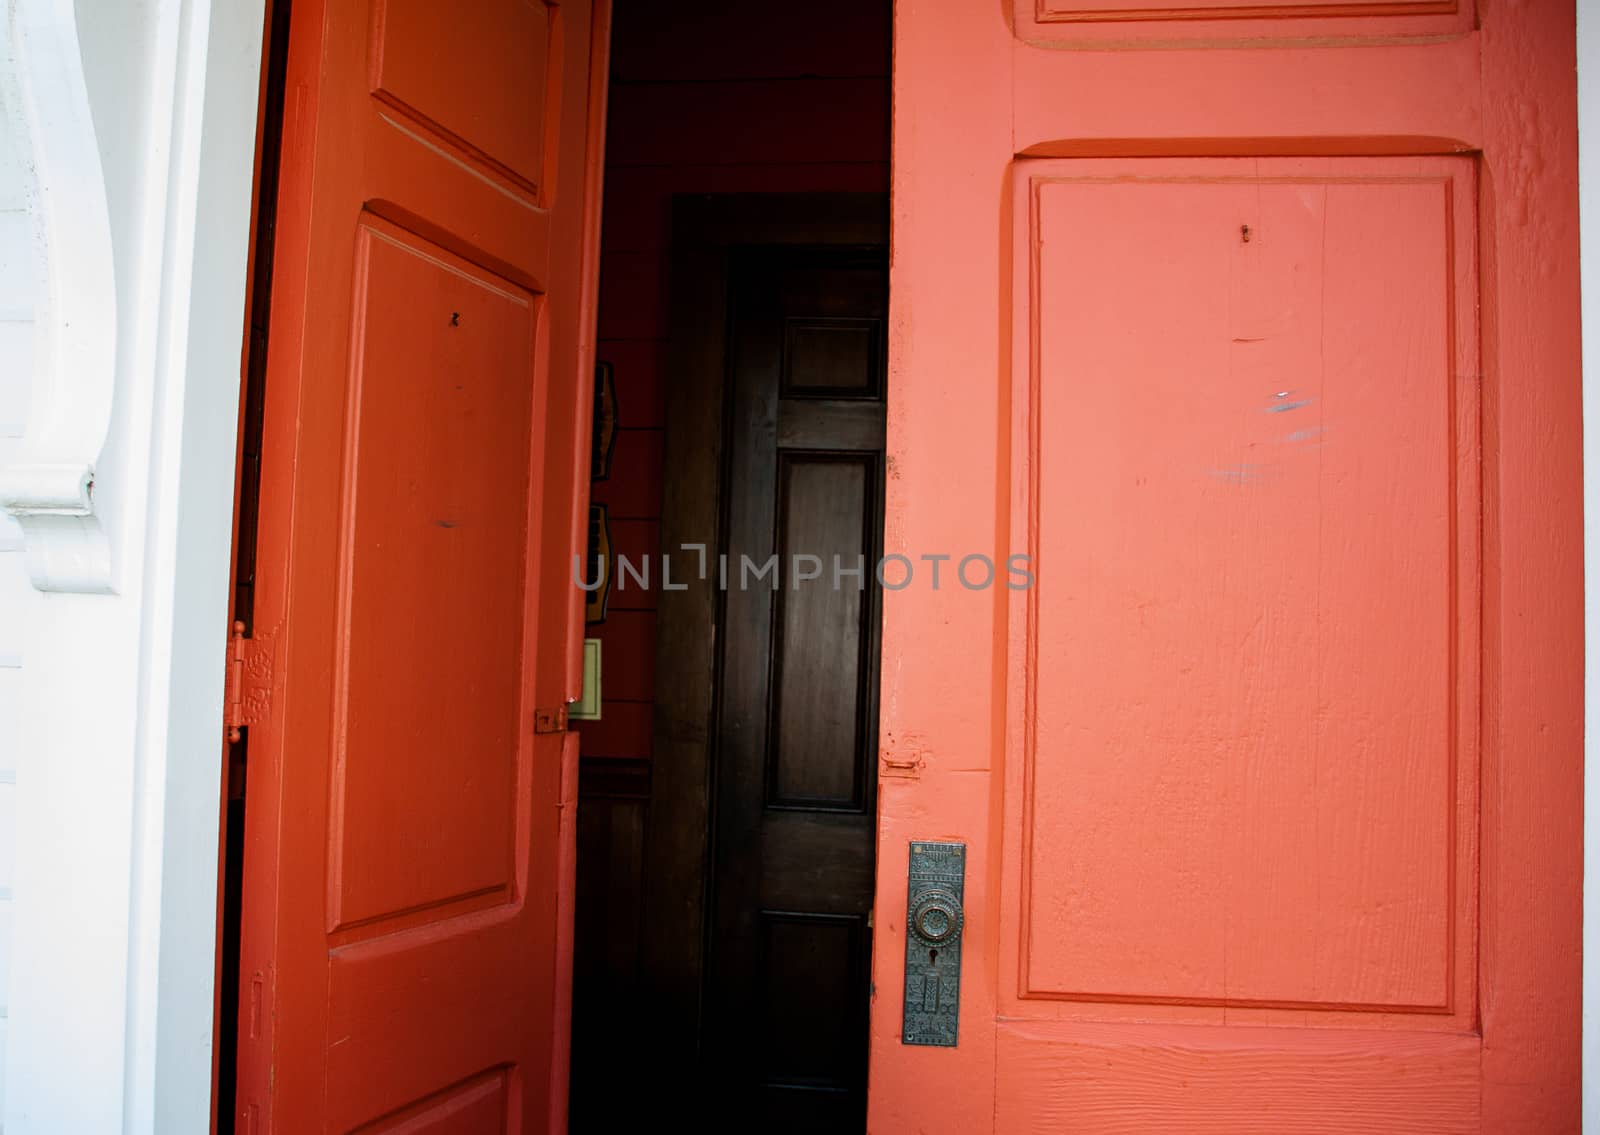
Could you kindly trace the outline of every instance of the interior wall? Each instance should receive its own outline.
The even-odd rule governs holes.
[[[586,631],[603,642],[602,718],[579,724],[583,757],[580,794],[575,982],[573,1131],[594,1112],[585,1072],[615,1065],[617,1040],[612,1011],[629,1003],[639,955],[639,888],[644,825],[648,817],[661,502],[673,195],[774,192],[888,192],[890,5],[859,0],[817,0],[800,21],[785,7],[720,0],[689,6],[618,0],[613,27],[597,357],[614,368],[619,427],[609,477],[593,485],[592,500],[607,505],[613,550],[635,562],[652,557],[651,589],[612,589],[604,622]],[[693,553],[674,564],[680,572]]]

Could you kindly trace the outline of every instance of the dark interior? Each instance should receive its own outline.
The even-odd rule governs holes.
[[[609,102],[598,357],[614,381],[615,428],[591,491],[612,557],[652,561],[651,587],[612,586],[588,635],[603,642],[603,716],[582,724],[570,1129],[609,1132],[622,1122],[734,1109],[761,1129],[864,1130],[875,758],[878,597],[871,569],[881,549],[887,282],[890,5],[828,0],[799,18],[779,7],[720,1],[686,8],[624,0],[615,9]],[[659,555],[691,541],[756,561],[802,553],[868,564],[864,587],[817,585],[727,591],[693,579],[682,593],[661,590]],[[675,581],[695,565],[693,553],[671,555]]]

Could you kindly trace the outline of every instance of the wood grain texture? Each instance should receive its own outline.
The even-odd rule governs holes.
[[[1091,1024],[1050,1025],[1005,1021],[998,1028],[996,1130],[1012,1135],[1070,1130],[1088,1135],[1141,1135],[1154,1131],[1181,1131],[1198,1135],[1371,1135],[1445,1135],[1480,1131],[1476,1076],[1479,1044],[1474,1036],[1420,1036],[1352,1030],[1293,1030],[1239,1027],[1171,1027],[1157,1031],[1147,1026]]]
[[[1479,563],[1427,554],[1434,591],[1380,620],[1382,588],[1327,630],[1316,653],[1393,676],[1392,688],[1343,691],[1381,711],[1342,719],[1312,696],[1307,723],[1347,740],[1313,788],[1342,802],[1298,831],[1265,803],[1303,771],[1236,734],[1214,746],[1215,771],[1249,774],[1183,780],[1185,769],[1151,754],[1147,729],[1116,755],[1139,783],[1119,785],[1112,767],[1058,766],[1051,804],[1036,815],[1033,850],[1061,868],[1031,949],[1056,959],[1055,986],[1136,972],[1190,988],[1173,1001],[1022,997],[1021,735],[1004,724],[1023,721],[1025,614],[907,591],[885,617],[883,782],[876,928],[878,989],[898,988],[906,840],[960,837],[970,846],[961,1046],[953,1055],[903,1048],[893,1010],[873,1014],[872,1130],[1578,1130],[1581,862],[1581,490],[1571,3],[1462,5],[1448,35],[1416,35],[1426,16],[1372,15],[1334,41],[1310,38],[1313,20],[1149,21],[1162,50],[1143,50],[1127,22],[1103,34],[1060,23],[1052,34],[957,0],[930,0],[895,13],[894,244],[887,520],[890,549],[1024,543],[1029,527],[1011,514],[1018,477],[1073,465],[1051,442],[1068,439],[1116,463],[1058,491],[1065,516],[1088,519],[1107,480],[1159,456],[1127,418],[1147,412],[1138,382],[1094,394],[1120,447],[1065,413],[1039,443],[1018,426],[1012,378],[1032,344],[1014,322],[1029,300],[1016,192],[1041,157],[1118,158],[1131,184],[1171,159],[1385,158],[1400,166],[1470,154],[1467,199],[1453,203],[1449,270],[1457,332],[1477,310],[1476,354],[1428,365],[1455,385],[1447,405],[1397,377],[1392,396],[1427,422],[1414,437],[1433,457],[1400,451],[1414,436],[1383,420],[1375,385],[1359,402],[1404,477],[1385,485],[1352,468],[1323,488],[1363,513],[1403,505],[1415,528],[1349,525],[1330,553],[1381,556],[1445,525],[1458,555],[1475,548]],[[1230,384],[1181,388],[1205,356],[1161,356],[1196,316],[1228,321],[1251,311],[1231,284],[1190,286],[1185,304],[1162,300],[1207,214],[1198,207],[1147,257],[1136,252],[1155,218],[1141,211],[1095,231],[1044,232],[1041,252],[1094,281],[1049,310],[1059,332],[1129,275],[1143,286],[1082,333],[1108,346],[1102,361],[1141,360],[1141,376],[1182,399]],[[1409,349],[1438,339],[1405,324],[1422,282],[1380,306],[1390,281],[1439,259],[1416,242],[1438,226],[1379,204],[1374,225],[1336,240],[1365,251],[1341,269],[1362,322],[1327,349],[1366,344],[1342,366],[1418,377]],[[1071,649],[1069,608],[1164,573],[1128,536],[1141,518],[1103,512],[1048,545],[1055,558],[1034,565],[1042,591],[1065,556],[1080,565],[1078,594],[1056,592],[1050,650]],[[1307,960],[1260,907],[1253,923],[1194,915],[1231,859],[1295,922],[1331,914]],[[1285,666],[1279,677],[1240,685],[1225,712],[1263,722],[1328,676],[1316,666]],[[1074,673],[1091,687],[1165,611],[1159,601],[1095,635],[1102,656]],[[1333,1002],[1230,1004],[1234,966],[1252,970],[1253,988],[1344,988]],[[1261,548],[1267,528],[1184,542],[1188,514],[1172,515],[1173,557]],[[1103,700],[1038,713],[1041,730],[1061,741],[1040,762],[1073,750],[1074,730],[1108,712]],[[1293,623],[1265,616],[1253,639],[1216,635],[1218,661],[1285,644]],[[1413,816],[1439,782],[1441,735],[1455,748],[1450,812]],[[1100,935],[1100,953],[1072,938],[1074,903],[1103,929],[1121,918],[1147,935]],[[1107,863],[1149,857],[1149,887],[1106,892]],[[1182,675],[1126,692],[1155,706],[1198,693]],[[1152,818],[1177,791],[1194,805],[1168,817],[1192,837],[1181,850]],[[1075,775],[1120,808],[1115,823],[1072,801]],[[1260,293],[1268,304],[1296,305],[1303,281],[1291,267]],[[1252,1055],[1193,1040],[1204,1027],[1246,1033]],[[1377,822],[1396,864],[1367,859],[1357,829]],[[1193,996],[1208,965],[1231,974],[1218,1004]],[[1330,564],[1329,596],[1360,579],[1361,567]],[[1443,952],[1450,952],[1449,1013],[1436,1012]],[[1213,564],[1195,577],[1222,591],[1237,579]],[[1208,958],[1168,950],[1169,923]],[[1174,317],[1154,328],[1139,321],[1151,299]],[[1438,890],[1440,842],[1451,849],[1446,894]],[[1402,759],[1390,768],[1368,746],[1378,737]],[[1476,594],[1478,694],[1470,695]],[[1428,783],[1382,785],[1408,767]],[[1201,404],[1189,416],[1204,429],[1217,410]],[[1475,227],[1476,263],[1456,243]],[[1465,746],[1482,738],[1476,778]],[[1345,847],[1337,863],[1309,851]],[[1373,630],[1391,619],[1401,639]]]
[[[833,580],[835,560],[843,567],[875,561],[877,502],[881,495],[878,454],[845,457],[789,451],[779,455],[777,482],[780,565],[795,565],[784,588],[774,597],[771,695],[766,760],[767,803],[861,808],[866,796],[868,732],[865,719],[871,703],[868,644],[876,640],[866,616],[872,608],[871,581]],[[815,565],[795,558],[814,555],[821,562],[815,579],[796,579]]]
[[[1302,44],[1264,45],[1261,31],[1235,25],[1228,30],[1255,50],[1228,50],[1198,47],[1179,51],[1106,50],[1075,53],[1072,66],[1063,66],[1061,52],[1041,49],[1018,51],[1012,60],[1015,96],[1014,153],[1053,157],[1059,144],[1101,144],[1103,156],[1287,155],[1466,152],[1481,134],[1483,104],[1480,93],[1481,37],[1468,35],[1427,43],[1380,43],[1352,51]]]
[[[1581,1026],[1583,697],[1581,371],[1578,296],[1578,226],[1573,3],[1524,2],[1496,6],[1483,28],[1484,194],[1480,207],[1484,261],[1486,409],[1486,638],[1488,709],[1485,722],[1483,940],[1484,1128],[1493,1132],[1579,1131]]]
[[[884,603],[874,975],[868,1130],[988,1132],[994,1128],[998,941],[1000,771],[1004,750],[1004,598],[998,594],[917,586],[892,595]],[[1008,170],[1017,149],[1010,125],[1014,39],[1000,6],[955,1],[898,6],[895,21],[894,124],[885,551],[907,555],[1006,547],[1000,511],[1007,479],[1004,333],[1012,286],[1000,235],[1009,232]],[[968,843],[959,1046],[953,1050],[902,1045],[901,1013],[908,848],[913,839],[958,839]]]
[[[777,585],[730,586],[722,597],[713,759],[715,836],[711,848],[709,960],[705,972],[705,1053],[725,1089],[713,1107],[725,1120],[754,1114],[763,1130],[858,1129],[865,1110],[865,1024],[876,785],[868,759],[877,735],[878,587],[869,567],[857,578],[832,575],[835,556],[849,567],[876,564],[881,544],[883,398],[825,401],[783,394],[793,319],[882,322],[887,306],[887,252],[885,248],[741,245],[732,248],[728,278],[725,528],[721,544],[731,563],[778,561]],[[859,388],[882,363],[877,349],[834,357],[817,383],[824,388]],[[811,448],[785,448],[785,432],[809,433]],[[816,198],[812,217],[828,217],[829,198]],[[800,431],[785,431],[790,420],[812,423]]]
[[[644,924],[653,930],[640,956],[640,994],[650,999],[659,1024],[653,1036],[669,1038],[647,1070],[656,1090],[650,1101],[695,1099],[707,1071],[698,1061],[709,845],[712,710],[717,638],[714,622],[718,605],[712,581],[690,578],[686,590],[659,593],[655,717],[650,749],[653,760],[650,821],[645,832]],[[661,520],[662,545],[718,544],[721,517],[728,278],[731,250],[740,245],[865,244],[880,243],[885,234],[882,197],[847,195],[821,198],[758,195],[680,199],[673,238],[672,349],[669,354],[667,424],[668,466]],[[592,1080],[574,1092],[606,1091],[604,1081]]]
[[[1013,782],[1021,816],[1022,996],[1441,1013],[1470,998],[1475,905],[1454,884],[1473,875],[1477,818],[1479,425],[1472,229],[1451,222],[1471,212],[1471,166],[1463,158],[1034,163],[1018,194],[1029,300],[1018,309],[1018,388],[1017,518],[1042,577],[1014,606],[1027,644],[1012,680],[1025,693],[1023,766]]]

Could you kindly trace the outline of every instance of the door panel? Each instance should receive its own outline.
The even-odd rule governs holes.
[[[1027,162],[1018,173],[1015,416],[1014,531],[1025,532],[1038,583],[1013,603],[1016,768],[1005,794],[1019,843],[1018,997],[1185,1005],[1289,1007],[1358,1013],[1446,1013],[1471,995],[1476,925],[1472,899],[1477,780],[1479,428],[1474,233],[1452,219],[1471,216],[1472,164],[1465,158]]]
[[[1032,588],[986,594],[911,587],[885,603],[875,987],[900,990],[907,844],[917,838],[968,844],[960,1042],[954,1052],[902,1046],[896,1009],[873,1013],[872,1130],[1576,1131],[1581,746],[1578,395],[1570,5],[1017,5],[1014,21],[952,0],[896,13],[894,255],[886,551],[1031,555]]]
[[[1029,1021],[999,1031],[994,1130],[1012,1132],[1076,1130],[1127,1135],[1163,1130],[1212,1135],[1258,1130],[1279,1135],[1319,1135],[1331,1131],[1412,1135],[1451,1135],[1482,1130],[1478,1094],[1481,1041],[1474,1035],[1423,1036],[1395,1030],[1299,1029],[1253,1025],[1223,1028],[1155,1028],[1147,1024],[1086,1023],[1070,1025]],[[1507,1130],[1537,1130],[1517,1124]]]
[[[1458,35],[1471,30],[1474,16],[1472,0],[1196,0],[1178,5],[1153,3],[1148,0],[1014,0],[1018,34],[1025,42],[1082,45],[1098,41],[1129,42],[1304,38],[1315,36],[1341,36],[1354,40],[1384,37]]]
[[[791,590],[779,590],[775,597],[770,753],[766,773],[768,806],[862,808],[866,794],[864,716],[870,708],[870,691],[863,682],[864,614],[870,596],[863,586],[830,586],[845,581],[843,570],[862,570],[874,540],[866,528],[877,511],[878,453],[852,455],[790,449],[778,451],[778,550],[780,567],[787,570]],[[795,581],[815,570],[819,579]],[[815,556],[819,565],[796,557]]]
[[[705,1088],[747,1122],[753,1113],[764,1130],[860,1129],[864,1107],[865,1018],[870,951],[875,783],[870,759],[876,736],[878,586],[874,572],[881,543],[884,321],[887,306],[886,267],[878,251],[746,250],[735,258],[729,280],[728,350],[731,399],[723,646],[706,1036],[713,1069]]]
[[[427,909],[431,922],[484,895],[505,902],[512,882],[513,831],[524,819],[516,808],[518,695],[527,539],[526,515],[532,391],[526,359],[539,348],[534,334],[538,297],[375,219],[360,226],[348,453],[345,466],[341,603],[345,626],[337,669],[329,931],[362,925],[362,938],[392,931],[392,920]],[[512,505],[509,523],[496,515],[506,503]]]
[[[374,20],[377,40],[370,67],[374,94],[515,180],[536,200],[545,179],[545,110],[554,102],[548,89],[552,77],[559,79],[559,55],[552,57],[553,8],[526,0],[492,0],[454,9],[420,0],[378,0]]]
[[[580,362],[592,307],[593,192],[600,133],[590,130],[592,8],[582,1],[503,0],[456,13],[410,0],[297,0],[291,13],[286,126],[266,388],[255,635],[277,643],[271,713],[251,734],[241,989],[240,1129],[259,1131],[529,1132],[564,1126],[564,1013],[571,884],[570,824],[561,823],[577,749],[559,729],[574,685],[570,569],[590,375]]]

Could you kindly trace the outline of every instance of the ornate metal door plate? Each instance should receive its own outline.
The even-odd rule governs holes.
[[[914,841],[910,844],[902,1043],[952,1048],[957,1045],[965,860],[965,843]]]

